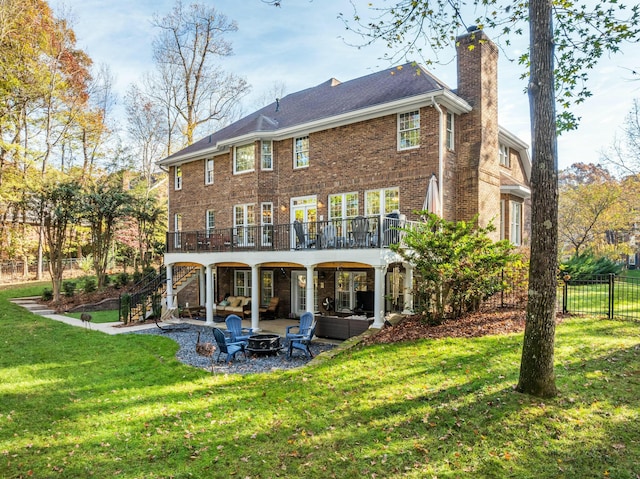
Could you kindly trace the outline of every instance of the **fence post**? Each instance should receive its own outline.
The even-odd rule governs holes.
[[[563,314],[567,314],[568,310],[568,279],[567,281],[564,277],[563,279],[562,300],[562,312]]]
[[[614,309],[614,284],[615,274],[611,273],[609,275],[609,294],[608,315],[608,319],[613,319]]]

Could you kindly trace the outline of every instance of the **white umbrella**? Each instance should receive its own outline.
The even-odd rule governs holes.
[[[437,179],[435,173],[430,178],[426,196],[423,209],[440,216],[442,215],[441,211],[441,207],[438,188],[438,184]]]

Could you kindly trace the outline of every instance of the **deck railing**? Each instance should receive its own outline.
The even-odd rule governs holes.
[[[392,217],[371,216],[328,221],[296,222],[290,224],[241,226],[223,229],[213,229],[209,231],[169,231],[166,236],[166,253],[193,252],[269,251],[301,250],[383,248],[401,241],[403,233],[399,228],[412,223]]]

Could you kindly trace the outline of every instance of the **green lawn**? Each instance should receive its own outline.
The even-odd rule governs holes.
[[[609,282],[595,283],[589,284],[569,284],[567,292],[567,310],[571,313],[589,314],[603,316],[607,316],[609,305]],[[614,283],[614,299],[613,310],[615,317],[625,317],[640,320],[640,277],[633,270],[621,275]],[[558,299],[562,298],[562,288],[558,288]]]
[[[569,319],[558,326],[556,340],[557,382],[562,395],[545,400],[515,393],[522,335],[436,340],[355,348],[297,370],[245,376],[223,376],[181,365],[174,357],[177,347],[170,339],[154,336],[128,335],[109,336],[34,316],[5,300],[19,291],[0,290],[0,474],[1,478],[106,478],[392,478],[637,478],[640,473],[640,331],[637,323],[590,319]]]

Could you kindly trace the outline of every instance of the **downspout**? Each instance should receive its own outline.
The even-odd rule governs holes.
[[[444,156],[444,139],[443,137],[444,113],[440,106],[436,101],[434,97],[431,98],[434,108],[439,112],[439,128],[438,151],[438,170],[439,194],[440,206],[442,209],[442,216],[444,219],[444,204],[443,200],[444,184],[443,178]]]

